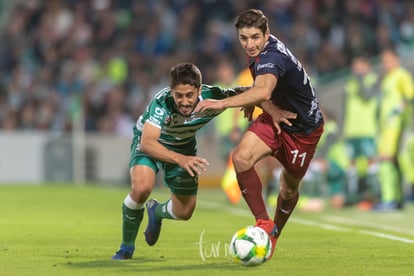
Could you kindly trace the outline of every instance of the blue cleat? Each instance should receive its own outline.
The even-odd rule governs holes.
[[[161,220],[157,220],[155,217],[155,209],[159,204],[159,202],[155,199],[151,199],[146,203],[146,207],[148,216],[148,224],[146,229],[144,233],[147,244],[151,246],[155,244],[158,240],[161,229]]]
[[[133,246],[125,245],[121,245],[120,248],[120,250],[116,252],[114,256],[112,256],[112,259],[115,260],[125,260],[132,259],[132,258],[134,251],[135,247]]]

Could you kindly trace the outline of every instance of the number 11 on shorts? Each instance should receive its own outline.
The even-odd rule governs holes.
[[[306,152],[300,153],[299,154],[299,150],[292,150],[291,153],[293,154],[292,163],[292,164],[296,164],[296,162],[300,160],[300,167],[303,167],[307,153]]]

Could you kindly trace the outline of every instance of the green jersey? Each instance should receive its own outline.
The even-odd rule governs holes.
[[[199,113],[194,113],[189,116],[183,116],[178,111],[171,93],[170,87],[163,89],[157,93],[147,107],[145,112],[138,118],[136,125],[136,131],[141,132],[145,123],[147,122],[161,129],[161,134],[159,140],[161,144],[172,150],[180,152],[184,154],[194,154],[194,150],[196,145],[196,132],[224,110],[209,110]],[[204,99],[222,99],[231,96],[236,95],[235,89],[223,89],[216,86],[204,85],[203,83],[201,94],[199,97],[201,102]]]
[[[375,73],[370,73],[361,78],[354,75],[349,78],[345,86],[345,99],[344,106],[343,131],[346,139],[351,138],[374,137],[376,136],[378,131],[377,128],[378,125],[377,114],[379,102],[378,96],[379,92],[378,77]]]

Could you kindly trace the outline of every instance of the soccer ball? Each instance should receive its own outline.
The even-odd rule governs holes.
[[[270,257],[272,244],[270,240],[269,236],[262,228],[254,226],[248,226],[241,229],[234,234],[231,240],[229,250],[231,255],[236,262],[241,264],[245,266],[255,266],[259,265],[263,263]]]

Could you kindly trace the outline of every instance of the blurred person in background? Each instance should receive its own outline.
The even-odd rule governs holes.
[[[0,46],[0,86],[9,87],[9,82],[14,82],[11,75],[18,66],[23,73],[18,86],[20,95],[16,95],[7,87],[6,97],[11,99],[9,105],[22,105],[18,98],[44,88],[58,94],[59,106],[55,110],[57,117],[45,130],[72,131],[72,109],[66,108],[79,99],[83,100],[86,132],[98,131],[99,120],[109,115],[103,112],[106,84],[125,85],[127,94],[124,98],[131,118],[136,110],[142,108],[167,81],[159,79],[162,71],[170,65],[182,60],[196,60],[208,83],[212,82],[207,69],[218,50],[224,56],[243,60],[244,53],[234,43],[235,37],[231,35],[231,19],[248,7],[259,7],[269,11],[269,24],[291,48],[315,79],[329,77],[331,73],[348,66],[354,54],[364,48],[373,56],[379,54],[378,45],[409,43],[414,42],[413,27],[413,4],[409,1],[276,1],[272,0],[220,1],[99,1],[60,0],[56,1],[7,1],[4,10],[0,10],[4,19],[0,34],[3,42]],[[49,79],[43,79],[42,73],[49,70],[51,74]],[[133,106],[130,98],[143,100]],[[240,70],[246,66],[236,62],[236,70]],[[136,72],[140,72],[140,80],[136,80]],[[71,80],[65,80],[68,70]],[[137,87],[145,81],[145,87]],[[97,92],[91,99],[91,91]],[[22,128],[17,122],[16,129]],[[28,101],[35,101],[29,97]]]
[[[302,65],[284,44],[270,33],[268,20],[261,10],[250,9],[238,15],[235,22],[240,44],[246,53],[248,58],[250,70],[254,80],[253,86],[241,94],[221,100],[208,100],[200,102],[195,109],[196,113],[208,110],[219,110],[224,108],[260,105],[264,111],[250,126],[243,136],[233,154],[233,160],[241,192],[256,221],[256,226],[263,228],[269,235],[272,242],[272,255],[276,246],[276,242],[295,207],[299,198],[299,186],[313,156],[323,130],[323,118],[314,89],[306,72]],[[255,164],[260,160],[271,155],[280,161],[284,168],[280,177],[280,189],[274,219],[270,219],[262,193],[262,182],[255,168]],[[253,111],[251,107],[249,114],[250,119]]]
[[[326,207],[337,209],[344,208],[347,204],[347,171],[350,161],[346,152],[344,139],[342,138],[340,129],[336,120],[331,111],[324,110],[324,132],[321,137],[316,150],[315,154],[305,175],[303,181],[301,193],[301,197],[298,203],[299,209],[304,211],[315,212],[321,211]],[[329,205],[325,207],[325,197],[329,198]]]
[[[378,119],[379,98],[380,94],[379,87],[379,77],[373,70],[367,56],[363,54],[359,54],[353,58],[351,66],[351,73],[345,84],[341,123],[342,136],[344,137],[348,155],[350,159],[350,165],[347,171],[348,182],[347,189],[348,204],[361,204],[361,207],[365,209],[373,205],[374,198],[378,197],[378,188],[377,177],[378,165],[376,162],[377,150],[376,139],[378,132]]]
[[[379,166],[379,178],[381,193],[380,202],[374,206],[374,210],[379,211],[386,211],[402,209],[404,204],[403,183],[403,177],[399,160],[402,140],[413,116],[414,87],[411,73],[401,66],[399,55],[393,47],[387,47],[381,53],[381,61],[384,74],[381,81],[381,98],[379,118],[378,152]]]
[[[222,159],[227,161],[233,147],[236,146],[244,131],[247,128],[248,122],[244,117],[244,113],[240,109],[235,108],[231,109],[227,109],[218,116],[214,122],[215,129],[216,133],[219,137],[220,141],[219,151],[222,157]],[[235,69],[230,61],[228,59],[219,61],[216,67],[216,81],[213,85],[225,88],[229,88],[237,86],[241,86],[236,81]]]

